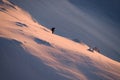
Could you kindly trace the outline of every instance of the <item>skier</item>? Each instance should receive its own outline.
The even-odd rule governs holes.
[[[52,34],[53,34],[55,30],[54,26],[52,29],[51,27]]]

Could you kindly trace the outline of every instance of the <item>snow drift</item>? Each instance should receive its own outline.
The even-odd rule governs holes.
[[[97,52],[92,52],[88,51],[89,46],[86,45],[82,43],[77,43],[66,38],[53,34],[51,34],[51,31],[43,26],[37,23],[27,12],[5,0],[0,4],[0,80],[119,80],[120,78],[120,63],[106,57]]]

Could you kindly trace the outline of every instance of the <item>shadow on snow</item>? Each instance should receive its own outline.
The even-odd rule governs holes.
[[[34,38],[34,41],[39,44],[42,44],[48,46],[52,46],[49,42],[36,38]]]
[[[64,77],[57,74],[55,70],[51,68],[44,64],[41,60],[36,57],[25,51],[23,47],[21,47],[21,43],[15,40],[11,40],[4,38],[0,38],[0,80],[69,80]]]

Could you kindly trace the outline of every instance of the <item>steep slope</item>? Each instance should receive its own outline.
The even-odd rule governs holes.
[[[95,46],[99,47],[99,48],[102,53],[102,54],[119,62],[120,62],[120,48],[119,50],[120,44],[120,22],[120,15],[118,15],[120,12],[119,7],[120,9],[120,4],[119,6],[120,1],[118,0],[109,0],[109,3],[108,1],[100,0],[30,0],[32,1],[28,0],[9,0],[12,2],[15,4],[16,4],[27,11],[38,21],[43,25],[44,25],[49,28],[54,27],[56,27],[57,30],[56,33],[57,34],[67,37],[71,39],[79,39],[79,40],[84,42],[90,46],[94,47]],[[119,21],[117,22],[113,19],[110,18],[112,17],[117,17],[117,18]],[[111,14],[111,17],[110,16],[109,14]]]
[[[0,80],[119,80],[120,78],[120,63],[119,63],[104,56],[97,52],[92,52],[88,51],[88,46],[83,43],[77,43],[66,38],[53,34],[51,34],[51,31],[43,26],[37,23],[29,14],[18,7],[8,2],[3,3],[0,6]]]

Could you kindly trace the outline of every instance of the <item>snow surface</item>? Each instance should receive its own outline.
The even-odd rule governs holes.
[[[27,11],[41,24],[47,27],[48,28],[54,27],[56,28],[56,32],[55,33],[68,38],[73,39],[77,39],[83,42],[92,47],[98,47],[102,53],[102,54],[119,62],[120,62],[120,34],[120,21],[116,22],[116,20],[110,18],[112,17],[115,18],[115,15],[119,21],[120,17],[118,14],[120,13],[120,4],[119,6],[120,1],[118,0],[109,0],[109,2],[106,0],[107,1],[101,0],[30,0],[9,0],[13,3],[19,6]],[[111,17],[110,16],[111,13]]]
[[[78,43],[61,36],[53,34],[52,34],[50,30],[41,25],[36,21],[25,11],[15,5],[12,4],[5,0],[4,0],[5,4],[0,4],[0,80],[119,80],[120,78],[120,63],[109,58],[95,51],[91,53],[88,49],[90,47],[83,43]]]

